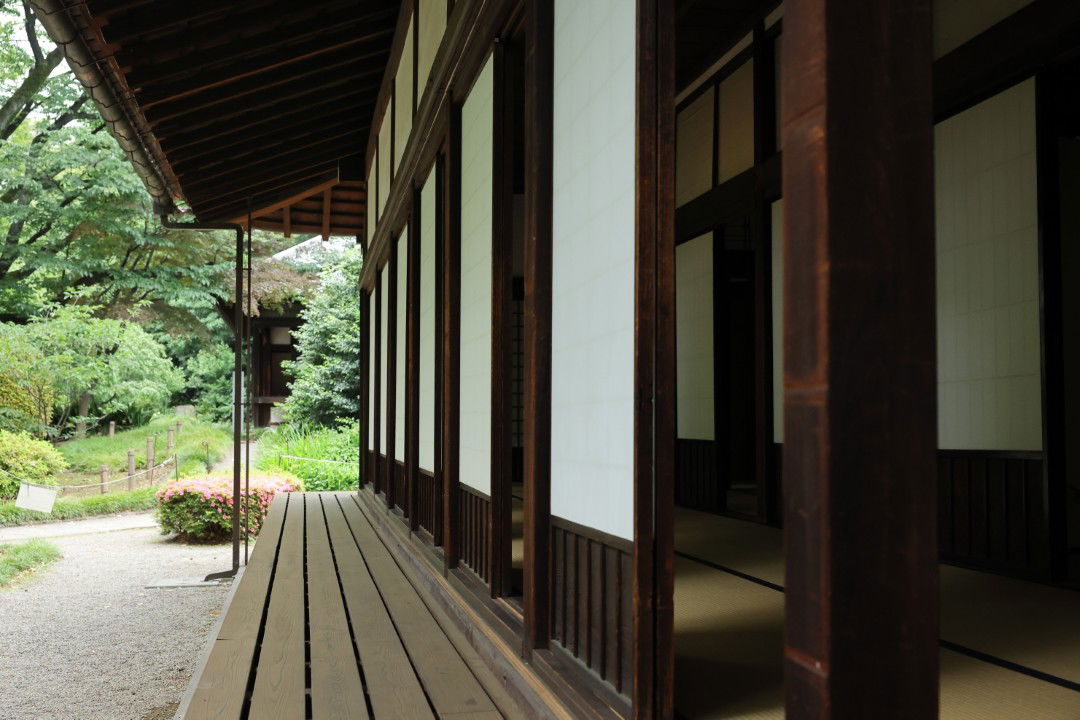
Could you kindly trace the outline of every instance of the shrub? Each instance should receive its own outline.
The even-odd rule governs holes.
[[[358,485],[359,447],[359,426],[356,422],[340,421],[338,428],[314,427],[297,424],[289,424],[264,434],[259,442],[256,453],[256,465],[261,469],[293,473],[302,480],[306,489],[310,491],[335,491],[356,489]],[[299,460],[289,456],[311,459]]]
[[[18,478],[42,484],[56,484],[55,475],[66,469],[67,463],[57,450],[47,442],[36,439],[26,434],[9,432],[0,430],[0,470],[5,471],[0,474],[0,499],[11,499],[17,495],[19,484]]]
[[[189,478],[168,483],[157,492],[158,505],[157,516],[163,533],[175,533],[187,540],[210,542],[224,540],[230,536],[233,511],[232,478],[213,477]],[[246,502],[250,513],[249,520],[250,536],[257,535],[274,496],[280,492],[300,491],[301,485],[295,476],[282,473],[251,476]]]

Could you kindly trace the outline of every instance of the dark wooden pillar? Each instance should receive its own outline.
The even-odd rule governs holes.
[[[635,311],[634,364],[635,399],[633,429],[634,531],[632,641],[633,686],[631,690],[634,717],[667,719],[673,716],[674,655],[673,634],[675,423],[675,254],[674,236],[675,50],[674,4],[668,0],[637,0],[636,35],[636,72]]]
[[[441,348],[442,358],[442,446],[443,508],[443,540],[445,569],[453,569],[458,565],[460,529],[458,525],[459,475],[459,410],[460,388],[459,380],[460,358],[460,220],[461,154],[461,105],[455,102],[450,109],[447,157],[444,166],[444,186],[446,191],[440,200],[445,203],[443,217],[445,222],[442,258],[443,262]]]
[[[490,452],[491,486],[489,550],[487,556],[490,563],[490,591],[493,598],[509,595],[512,583],[512,388],[513,235],[513,168],[511,86],[513,80],[508,67],[508,48],[504,42],[496,42],[493,54],[493,109],[492,228],[491,387]]]
[[[444,250],[446,243],[446,211],[445,204],[446,186],[445,149],[436,156],[433,173],[436,186],[436,196],[435,205],[436,215],[434,224],[436,236],[427,240],[435,243],[435,302],[434,395],[434,435],[434,465],[433,470],[435,503],[433,536],[436,547],[443,545],[445,520],[443,513],[445,505],[443,451],[445,417],[443,410],[445,402],[444,392],[445,380],[444,373],[445,359],[443,338],[445,298]]]
[[[413,532],[419,528],[418,505],[418,476],[419,426],[420,336],[419,332],[420,318],[420,255],[421,245],[419,189],[414,188],[412,192],[410,213],[408,223],[407,268],[407,309],[406,316],[407,334],[406,339],[407,351],[406,378],[405,451],[406,493],[405,512]]]
[[[546,648],[550,635],[550,586],[549,582],[550,530],[552,270],[553,114],[553,4],[545,0],[527,0],[525,23],[526,36],[524,118],[525,134],[525,278],[524,325],[525,329],[524,446],[523,604],[524,626],[523,650],[526,655],[534,648]]]
[[[389,273],[387,286],[389,297],[384,304],[387,312],[386,373],[386,452],[384,482],[387,507],[392,509],[399,500],[396,496],[396,467],[395,450],[397,429],[396,424],[396,367],[399,360],[396,356],[397,343],[398,267],[397,238],[389,243],[389,256],[384,270]]]
[[[788,0],[785,7],[782,61],[785,224],[785,425],[784,466],[786,551],[785,685],[787,718],[936,718],[938,701],[937,594],[935,479],[936,424],[931,51],[931,0]]]
[[[374,305],[372,295],[361,290],[360,295],[360,334],[359,341],[361,386],[360,390],[359,427],[361,448],[359,466],[358,490],[365,483],[370,482],[369,472],[371,447],[369,432],[371,426],[370,411],[370,389],[372,365],[371,360],[370,335],[371,311]]]

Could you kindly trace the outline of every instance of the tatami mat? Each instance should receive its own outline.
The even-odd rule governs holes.
[[[774,528],[685,509],[677,509],[675,624],[676,636],[676,704],[679,715],[686,718],[783,718],[782,671],[783,593],[685,557],[689,556],[777,585],[783,585],[782,533]],[[1080,593],[942,565],[942,638],[963,646],[1069,680],[1080,681]],[[949,650],[941,650],[941,717],[951,720],[1002,720],[1027,719],[1080,720],[1080,693],[1042,680]]]

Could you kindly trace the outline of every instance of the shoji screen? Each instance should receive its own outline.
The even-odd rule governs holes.
[[[491,363],[492,278],[493,104],[493,63],[489,57],[463,105],[461,122],[461,242],[460,373],[460,430],[459,465],[461,482],[485,493],[490,493]]]
[[[411,19],[404,41],[404,47],[395,77],[395,101],[396,107],[394,136],[395,140],[395,167],[399,165],[409,138],[412,127],[412,106],[414,57],[414,47],[413,36],[415,24]]]
[[[435,394],[435,350],[436,344],[435,299],[436,272],[435,267],[436,245],[436,180],[434,170],[421,190],[420,214],[420,259],[419,394],[419,468],[434,472]]]
[[[378,206],[379,218],[381,218],[385,207],[390,188],[392,177],[392,166],[393,160],[391,150],[391,139],[393,130],[391,120],[393,102],[392,98],[388,105],[381,123],[378,139],[379,164],[378,173]]]
[[[715,440],[714,348],[713,275],[713,236],[709,233],[676,246],[677,429],[679,439]]]
[[[447,22],[446,12],[447,8],[446,0],[419,0],[417,75],[418,91],[418,98],[422,97],[435,56],[440,46]]]
[[[403,462],[405,458],[406,416],[405,398],[406,394],[406,338],[407,296],[407,254],[408,238],[407,231],[403,231],[397,243],[397,267],[395,367],[395,459]]]
[[[1028,80],[938,125],[935,130],[938,384],[939,446],[946,449],[1041,450],[1042,444],[1037,192],[1035,141],[1035,80]]]
[[[389,263],[380,272],[380,280],[382,305],[379,322],[381,335],[379,352],[381,353],[380,368],[380,422],[382,447],[378,449],[382,454],[390,455],[387,445],[387,386],[388,330],[387,313],[389,293]]]
[[[632,538],[633,504],[634,316],[635,198],[635,15],[633,4],[620,0],[555,0],[554,77],[551,486],[551,510],[554,515],[625,538]]]
[[[376,191],[376,159],[373,155],[372,163],[368,171],[365,192],[366,214],[366,235],[369,246],[376,230],[376,210],[377,206]]]

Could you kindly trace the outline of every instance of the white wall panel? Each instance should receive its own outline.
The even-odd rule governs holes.
[[[378,171],[379,178],[378,197],[378,217],[381,218],[385,207],[390,188],[392,177],[392,164],[391,141],[392,134],[391,109],[393,102],[391,98],[382,121],[378,137],[379,166]]]
[[[419,445],[418,462],[421,469],[434,472],[435,394],[435,347],[436,341],[435,302],[436,211],[436,179],[433,171],[421,190],[420,213],[420,246],[419,371]]]
[[[677,437],[685,439],[715,440],[715,434],[713,268],[713,233],[708,233],[676,246],[676,333],[677,355]]]
[[[712,184],[713,125],[715,90],[710,88],[677,115],[676,144],[676,205],[680,206],[708,191]]]
[[[956,48],[1032,2],[1032,0],[934,0],[934,57],[939,57]]]
[[[395,77],[395,101],[396,105],[395,124],[395,168],[399,165],[408,141],[412,126],[412,109],[414,54],[414,45],[413,36],[415,24],[411,19],[404,40],[404,47]]]
[[[395,354],[395,459],[405,461],[406,415],[406,375],[407,361],[406,357],[407,335],[406,327],[407,307],[407,251],[408,241],[407,230],[403,230],[397,244],[397,290]]]
[[[635,10],[630,0],[556,0],[554,29],[553,268],[551,474],[551,510],[554,515],[625,538],[633,537],[633,399],[635,155]]]
[[[369,166],[365,190],[366,218],[366,235],[369,248],[371,241],[374,236],[376,228],[376,209],[377,205],[376,192],[376,162],[374,156],[370,168]]]
[[[380,421],[380,435],[381,447],[377,450],[384,455],[388,455],[387,410],[388,405],[387,398],[387,360],[388,330],[387,313],[389,293],[389,263],[382,268],[379,274],[380,278],[382,306],[380,316],[380,330],[381,334],[379,351],[381,355],[380,364],[380,401],[379,405]]]
[[[754,163],[753,94],[753,60],[748,60],[719,84],[719,108],[718,179],[720,184],[752,167]]]
[[[422,97],[434,59],[440,46],[446,27],[447,19],[446,15],[447,5],[446,0],[419,0],[417,76],[418,88],[418,99]]]
[[[784,355],[783,338],[783,245],[784,231],[783,224],[784,218],[783,199],[771,203],[771,266],[772,310],[772,380],[773,402],[773,441],[782,444],[784,436],[784,393],[783,370]]]
[[[1042,446],[1035,134],[1035,81],[1028,80],[936,126],[935,132],[939,446],[950,449],[1040,450]]]
[[[461,249],[460,370],[460,425],[459,458],[461,482],[485,493],[490,493],[491,362],[492,274],[492,238],[493,156],[492,152],[493,108],[493,63],[490,56],[462,107],[461,126]]]
[[[374,427],[376,415],[375,396],[376,379],[375,372],[375,363],[379,349],[376,343],[376,324],[379,320],[374,317],[375,305],[374,291],[368,297],[367,305],[369,334],[368,347],[368,416],[367,420],[368,426],[368,438],[367,447],[373,451],[377,450],[374,441]]]

